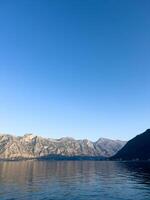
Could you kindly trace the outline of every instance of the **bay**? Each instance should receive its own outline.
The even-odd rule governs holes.
[[[0,162],[0,200],[70,200],[135,200],[150,200],[150,162],[128,162],[106,161],[19,161],[15,162],[11,161],[12,162]]]

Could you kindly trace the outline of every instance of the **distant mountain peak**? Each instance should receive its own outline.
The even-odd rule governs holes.
[[[31,140],[35,137],[37,137],[32,133],[27,133],[22,137],[30,140]]]
[[[58,139],[59,140],[76,140],[72,137],[60,137],[62,138]]]

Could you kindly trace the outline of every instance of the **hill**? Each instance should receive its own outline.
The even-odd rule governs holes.
[[[120,151],[118,151],[116,155],[112,157],[112,159],[123,160],[149,160],[150,158],[150,129],[147,129],[145,132],[139,135],[138,135],[129,141],[127,143]]]

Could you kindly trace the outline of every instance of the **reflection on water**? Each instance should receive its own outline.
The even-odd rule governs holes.
[[[102,200],[132,200],[136,198],[136,200],[150,200],[150,162],[122,162],[100,161],[22,161],[20,162],[0,162],[0,200],[13,199],[24,200],[28,199],[49,200]]]

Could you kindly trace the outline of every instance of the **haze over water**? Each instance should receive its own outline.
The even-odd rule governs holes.
[[[0,200],[36,200],[88,200],[98,200],[102,199],[109,200],[132,200],[136,198],[136,200],[150,200],[150,162],[122,162],[100,161],[21,161],[19,162],[0,162]]]

